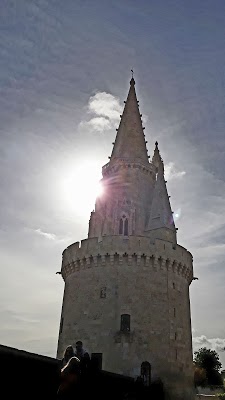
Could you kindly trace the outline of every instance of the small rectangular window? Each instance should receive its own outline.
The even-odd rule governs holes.
[[[175,331],[175,340],[177,340],[177,333]]]
[[[173,281],[173,289],[175,289],[175,283]]]
[[[130,315],[128,314],[125,314],[121,315],[121,324],[120,328],[121,332],[130,332]]]
[[[174,318],[176,315],[176,308],[174,308]]]

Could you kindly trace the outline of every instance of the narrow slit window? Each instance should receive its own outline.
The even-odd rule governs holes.
[[[121,235],[128,236],[128,219],[126,215],[124,213],[120,219],[119,224],[119,234]]]
[[[61,317],[60,326],[60,335],[62,333],[63,327],[64,319],[65,318]]]
[[[100,298],[106,298],[106,287],[102,287],[100,290]]]
[[[123,220],[121,217],[119,225],[119,234],[123,234],[123,228],[124,222],[123,224]]]
[[[176,308],[174,308],[174,318],[176,315]]]

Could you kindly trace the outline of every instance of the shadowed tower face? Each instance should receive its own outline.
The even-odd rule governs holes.
[[[156,142],[152,160],[149,161],[144,132],[135,89],[135,82],[132,76],[128,95],[109,162],[102,169],[103,195],[97,198],[95,208],[90,217],[88,238],[79,243],[74,243],[63,251],[62,274],[65,285],[57,355],[61,357],[65,347],[82,339],[90,353],[101,353],[103,366],[106,370],[136,377],[141,374],[141,366],[143,362],[151,363],[152,380],[159,378],[163,381],[166,391],[172,398],[193,399],[192,350],[189,293],[189,286],[193,278],[192,255],[185,249],[177,244],[176,232],[164,176],[164,165]]]

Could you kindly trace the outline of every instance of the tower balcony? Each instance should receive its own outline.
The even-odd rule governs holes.
[[[121,169],[137,169],[141,171],[142,173],[151,175],[155,178],[156,173],[156,169],[155,165],[151,163],[145,164],[141,162],[137,161],[137,159],[117,158],[119,159],[113,159],[115,160],[109,162],[102,167],[102,173],[103,177],[116,173]]]

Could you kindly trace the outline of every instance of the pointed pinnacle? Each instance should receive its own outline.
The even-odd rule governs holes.
[[[112,153],[112,160],[120,158],[127,159],[131,159],[144,162],[145,163],[149,163],[147,155],[144,132],[144,127],[142,127],[142,123],[138,106],[135,88],[135,82],[133,76],[130,82],[129,91],[123,112],[121,115],[121,118],[115,142]]]
[[[132,68],[131,71],[132,76],[130,81],[130,85],[135,85],[135,81],[133,76],[134,74],[134,72]]]

